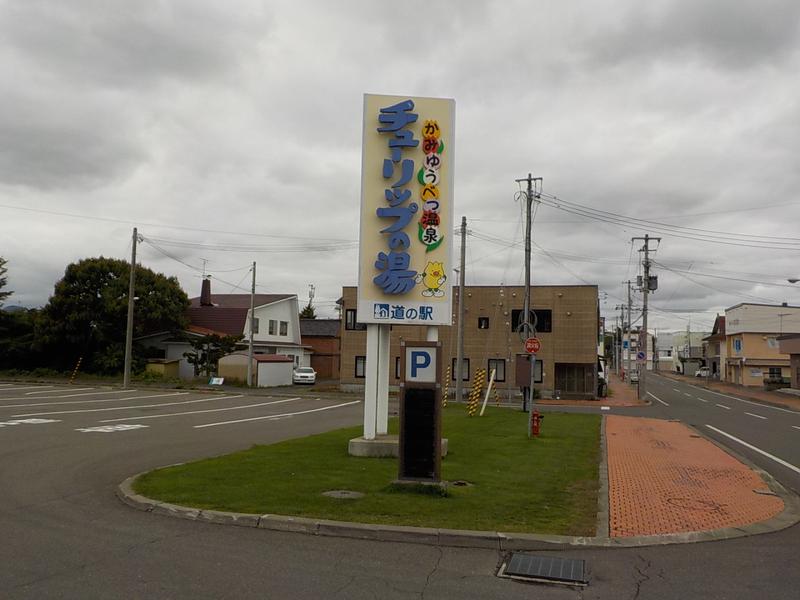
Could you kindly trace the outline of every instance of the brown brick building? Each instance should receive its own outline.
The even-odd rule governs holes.
[[[597,354],[599,331],[598,287],[589,285],[570,286],[532,286],[532,304],[538,320],[537,332],[542,348],[537,357],[535,386],[546,397],[558,389],[562,397],[595,397],[597,382]],[[514,330],[524,311],[524,286],[467,286],[465,290],[464,369],[465,390],[471,386],[477,369],[496,370],[497,389],[502,397],[508,397],[520,391],[516,381],[518,360],[526,356],[522,341]],[[366,326],[359,323],[356,308],[357,289],[353,286],[343,288],[342,304],[341,361],[340,383],[343,388],[356,388],[364,384],[366,345]],[[390,386],[399,384],[400,340],[425,340],[426,328],[421,326],[393,326],[391,338]],[[439,328],[445,367],[450,366],[450,393],[455,387],[455,373],[458,289],[454,289],[454,326]]]
[[[311,358],[311,366],[317,373],[318,379],[339,379],[340,373],[339,367],[340,359],[340,335],[341,325],[339,319],[300,319],[300,327],[303,344],[311,347],[313,351]]]

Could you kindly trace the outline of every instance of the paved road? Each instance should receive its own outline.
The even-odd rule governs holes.
[[[653,403],[651,414],[668,418],[676,418],[699,429],[703,434],[729,447],[773,475],[784,485],[800,494],[800,413],[787,408],[770,405],[708,390],[687,381],[680,381],[652,374],[648,379],[648,396]]]
[[[570,548],[564,555],[587,560],[591,583],[586,590],[527,585],[494,577],[501,556],[490,550],[446,548],[317,537],[186,521],[134,511],[114,498],[114,487],[125,477],[151,468],[360,423],[362,406],[351,398],[308,394],[269,396],[168,391],[122,391],[79,386],[0,385],[0,598],[21,598],[431,598],[717,598],[788,597],[800,584],[798,527],[776,534],[712,544],[617,550]]]

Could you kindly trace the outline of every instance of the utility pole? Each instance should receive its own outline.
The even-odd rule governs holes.
[[[625,377],[629,379],[630,373],[631,336],[631,327],[632,323],[631,308],[631,279],[622,283],[627,284],[627,311],[628,315],[627,328],[627,338],[628,344],[627,351],[625,354]],[[624,347],[624,333],[625,329],[623,329],[623,345]],[[623,328],[625,324],[623,315]],[[624,314],[624,307],[623,312]]]
[[[123,380],[123,389],[127,389],[130,384],[130,380],[132,356],[132,346],[135,293],[135,281],[136,253],[138,238],[138,231],[134,226],[132,236],[132,247],[129,280],[127,322]]]
[[[534,178],[529,172],[527,178],[517,179],[518,183],[527,182],[526,201],[525,257],[525,287],[523,320],[520,324],[522,340],[536,336],[536,318],[531,324],[531,241],[532,219],[532,208],[534,197],[538,198],[540,194],[542,181],[541,177]],[[530,354],[530,379],[527,393],[523,395],[523,411],[529,411],[532,415],[533,395],[535,372],[535,354]],[[533,184],[537,184],[535,189]]]
[[[248,356],[247,379],[247,386],[252,387],[254,383],[253,378],[253,347],[254,343],[255,317],[254,311],[256,278],[256,264],[255,260],[252,264],[252,277],[250,301],[250,315],[249,338]]]
[[[642,284],[643,298],[642,329],[639,336],[639,348],[644,347],[645,358],[644,367],[639,375],[638,390],[638,399],[643,400],[646,394],[647,364],[647,334],[648,312],[648,297],[652,286],[652,291],[658,288],[656,284],[651,285],[650,276],[649,241],[654,240],[660,243],[661,237],[651,237],[647,234],[642,238],[633,237],[632,242],[636,240],[644,240],[644,245],[642,249],[644,253],[643,265],[644,269],[644,275]]]
[[[615,306],[615,310],[621,310],[621,315],[615,318],[617,319],[618,327],[615,331],[616,336],[615,357],[615,371],[618,377],[619,375],[622,362],[622,348],[624,336],[624,326],[625,304],[619,304]]]
[[[465,266],[466,244],[466,217],[462,215],[461,228],[461,241],[460,256],[459,279],[459,299],[458,312],[457,345],[457,353],[455,373],[456,382],[455,391],[455,401],[461,401],[463,397],[462,369],[464,349],[464,326],[465,304]]]

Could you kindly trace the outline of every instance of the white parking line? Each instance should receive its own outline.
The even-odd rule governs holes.
[[[62,402],[52,402],[30,403],[11,405],[0,405],[0,408],[25,408],[35,406],[65,405],[76,404],[102,403],[139,400],[145,399],[180,396],[189,394],[189,392],[174,392],[172,393],[130,397],[93,400],[64,401]],[[84,394],[77,394],[78,397]],[[63,396],[67,398],[72,396]]]
[[[743,413],[749,416],[765,420],[768,418],[761,415],[756,414],[747,412]]]
[[[314,409],[292,413],[288,413],[276,415],[269,415],[244,419],[221,422],[199,425],[195,425],[194,428],[203,428],[231,424],[247,422],[268,419],[278,419],[286,417],[317,412],[351,405],[360,403],[360,401],[352,401],[350,402]]]
[[[691,398],[692,397],[694,397],[691,394],[684,392],[684,395]]]
[[[795,425],[791,426],[796,429],[800,430],[800,426],[793,426]]]
[[[49,393],[53,393],[62,391],[66,391],[68,390],[56,389],[46,390],[30,392],[26,392],[26,396],[41,394]],[[83,388],[71,388],[70,391],[84,391],[93,389],[95,388],[89,387]]]
[[[681,393],[681,390],[677,388],[673,388],[673,391],[680,393]]]
[[[104,423],[147,419],[162,418],[187,415],[207,413],[258,407],[289,402],[302,399],[300,396],[294,398],[284,399],[280,400],[240,406],[215,409],[211,409],[164,414],[122,418],[102,420],[99,422]]]
[[[666,406],[668,406],[670,405],[666,402],[660,399],[653,394],[649,392],[647,394],[662,404]]]
[[[65,411],[34,413],[15,415],[11,417],[43,416],[46,415],[71,414],[88,413],[95,412],[121,410],[129,410],[145,408],[155,408],[165,406],[188,404],[240,398],[244,395],[238,395],[207,398],[180,402],[175,402],[146,405],[139,405],[120,407],[116,407],[92,409]]]
[[[720,434],[729,438],[754,451],[800,474],[800,468],[777,457],[732,435],[710,425],[706,424],[707,427]]]
[[[728,406],[720,404],[714,404],[719,407],[727,410],[731,410],[732,409]]]
[[[77,400],[73,402],[27,402],[24,404],[0,404],[0,408],[17,408],[29,406],[49,406],[52,404],[92,404],[96,402],[119,402],[123,400],[132,400],[142,398],[161,398],[163,394],[156,396],[137,396],[134,398],[114,398],[99,400]],[[65,396],[50,396],[47,400],[55,400],[61,398],[77,398],[81,396],[95,396],[98,394],[112,395],[110,394],[129,394],[137,390],[120,390],[113,392],[88,392],[84,394],[68,394]],[[5,400],[24,400],[27,398],[2,398]],[[185,395],[190,392],[175,392],[180,395]],[[34,398],[34,400],[40,400],[40,398]]]
[[[705,399],[698,397],[697,398],[698,400],[704,403],[708,403],[709,401]]]
[[[14,387],[6,387],[2,388],[2,391],[18,391],[32,389],[37,389],[52,388],[56,387],[51,385],[49,386],[40,386],[36,386]]]

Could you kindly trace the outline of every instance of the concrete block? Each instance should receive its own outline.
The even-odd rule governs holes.
[[[152,512],[156,514],[187,519],[196,520],[201,511],[198,509],[166,503],[159,503],[153,508]]]
[[[497,532],[484,531],[462,530],[442,529],[438,529],[439,539],[439,544],[445,546],[465,547],[476,548],[490,548],[496,550],[500,550],[500,538]]]
[[[260,516],[255,514],[240,513],[210,510],[201,510],[196,518],[199,521],[225,525],[232,525],[246,527],[258,527]]]
[[[258,525],[259,528],[279,531],[304,533],[317,535],[319,525],[318,520],[300,517],[266,514],[261,516]]]
[[[364,437],[354,438],[349,441],[348,451],[351,456],[366,457],[390,457],[395,458],[399,457],[399,437],[396,435],[386,435],[384,436],[378,436],[373,440],[366,440]],[[448,448],[448,438],[442,438],[441,443],[441,450],[443,458],[447,456]]]

